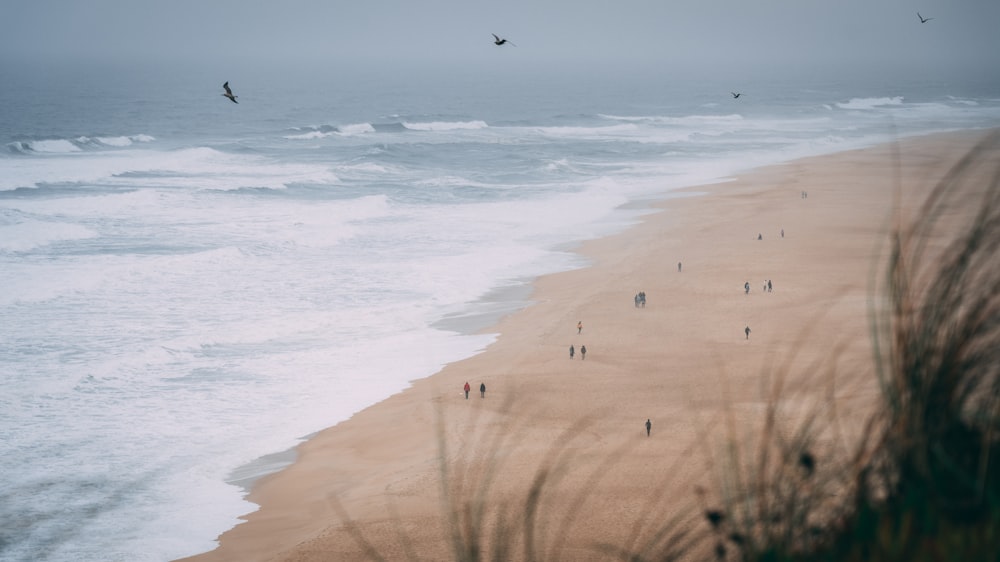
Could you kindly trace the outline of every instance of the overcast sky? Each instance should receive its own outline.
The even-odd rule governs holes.
[[[850,64],[866,61],[884,64],[969,65],[986,73],[1000,73],[1000,0],[349,0],[0,0],[0,59],[98,60],[309,61],[444,61],[473,60],[497,49],[507,49],[501,56],[554,63],[634,61],[669,64]],[[509,38],[517,47],[495,47],[490,33]],[[916,12],[933,19],[921,25]]]

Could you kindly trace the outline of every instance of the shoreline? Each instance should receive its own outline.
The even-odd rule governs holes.
[[[392,560],[407,548],[387,527],[393,511],[413,538],[413,547],[421,557],[447,550],[440,527],[439,442],[448,444],[448,464],[466,468],[465,475],[482,474],[492,456],[519,470],[494,487],[501,498],[525,487],[554,444],[583,418],[600,425],[576,436],[584,467],[592,467],[623,442],[644,462],[608,468],[626,482],[649,482],[667,465],[703,446],[704,426],[716,427],[719,405],[727,404],[752,427],[765,390],[758,376],[764,366],[787,360],[789,371],[825,360],[836,347],[838,368],[862,370],[868,350],[864,311],[871,259],[889,208],[891,143],[801,159],[738,173],[735,179],[671,191],[621,233],[581,243],[575,251],[590,262],[585,268],[547,275],[514,290],[518,297],[508,309],[443,320],[498,333],[496,341],[477,355],[445,366],[441,371],[315,435],[297,447],[297,459],[281,471],[254,479],[248,500],[262,506],[221,537],[221,548],[183,560],[313,560],[357,556],[359,551],[339,522],[338,503]],[[989,130],[966,130],[899,139],[903,178],[926,190],[970,143]],[[593,491],[611,521],[631,521],[625,515],[647,494],[642,485]],[[857,413],[871,405],[874,390],[869,381],[851,379],[836,398]],[[632,532],[603,520],[593,523],[585,520],[569,531],[569,538],[591,536],[598,529],[612,538]],[[488,383],[487,401],[474,394],[467,403],[459,391],[463,380]],[[816,341],[815,319],[819,318],[837,334],[833,346]],[[678,467],[675,478],[704,479],[705,466]],[[567,359],[566,346],[589,345],[588,360]],[[629,301],[637,290],[649,293],[648,307],[638,310]],[[792,390],[809,395],[809,381],[796,380]],[[761,294],[761,281],[774,278],[774,293]],[[499,434],[516,435],[518,444],[492,439]],[[653,433],[647,438],[641,422],[653,418]],[[658,444],[656,450],[639,449],[643,438]],[[475,438],[501,446],[483,451]],[[553,506],[569,501],[557,488]],[[566,477],[567,490],[581,477]],[[751,294],[743,294],[743,281],[751,283]],[[690,491],[690,480],[673,488]],[[909,203],[919,205],[918,188]],[[744,339],[743,326],[754,326]]]

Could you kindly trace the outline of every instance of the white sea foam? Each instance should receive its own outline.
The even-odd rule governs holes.
[[[967,99],[961,98],[954,96],[948,95],[948,99],[953,103],[975,107],[980,105],[978,101]]]
[[[61,157],[53,155],[46,158],[8,161],[1,164],[0,190],[6,190],[60,183],[95,184],[127,187],[136,185],[145,187],[229,190],[248,188],[284,189],[293,184],[333,184],[340,181],[327,166],[273,161],[257,156],[227,154],[207,146],[167,152],[130,149],[108,152],[87,153]]]
[[[399,173],[406,173],[403,168],[396,166],[392,167],[371,162],[357,162],[338,165],[335,172],[342,173],[356,173],[374,175],[383,175]]]
[[[284,136],[285,139],[294,140],[311,140],[329,137],[334,133],[330,132],[314,131],[310,131],[305,133]]]
[[[438,131],[471,130],[488,128],[488,124],[484,121],[478,120],[473,121],[447,122],[438,121],[430,122],[403,122],[402,125],[408,129],[418,131]]]
[[[29,220],[15,224],[0,225],[0,251],[24,252],[40,246],[60,241],[80,240],[96,236],[95,232],[91,229],[79,224],[47,221]]]
[[[634,124],[628,124],[601,126],[564,126],[538,127],[534,129],[545,136],[556,137],[593,138],[600,137],[605,137],[615,135],[626,135],[638,131],[638,127]]]
[[[302,133],[287,135],[284,136],[285,139],[294,140],[310,140],[326,138],[335,135],[344,137],[348,137],[375,132],[375,128],[369,123],[358,123],[344,125],[337,127],[326,126],[315,129],[308,130]]]
[[[358,123],[356,124],[349,124],[338,127],[337,134],[344,136],[351,136],[375,132],[374,126],[369,123]]]
[[[898,106],[903,104],[903,96],[896,96],[894,97],[864,98],[853,98],[847,102],[839,102],[834,105],[842,109],[865,110],[873,109],[886,106]]]
[[[602,114],[601,117],[611,120],[633,122],[646,122],[665,125],[702,126],[716,124],[720,124],[731,125],[735,123],[745,123],[746,119],[741,114],[705,115],[696,114],[681,116],[660,116],[656,115],[646,116],[630,116],[610,115]]]
[[[130,146],[137,142],[153,142],[155,138],[148,135],[140,134],[139,135],[104,137],[95,137],[81,136],[71,139],[51,139],[27,141],[16,141],[7,145],[11,151],[23,153],[56,154],[76,153],[88,148],[100,149],[109,147],[114,148],[121,148]]]
[[[154,141],[155,137],[140,134],[140,135],[110,137],[93,137],[92,139],[87,137],[81,137],[76,141],[82,143],[88,143],[95,141],[101,145],[116,147],[126,147],[131,146],[135,143],[145,143]]]
[[[496,184],[485,183],[468,179],[460,176],[441,175],[428,178],[419,179],[413,181],[414,185],[428,187],[471,187],[488,189],[497,187]]]
[[[30,141],[22,144],[26,146],[28,150],[35,152],[56,154],[78,152],[82,150],[77,145],[66,139],[53,139],[49,140],[42,140]]]

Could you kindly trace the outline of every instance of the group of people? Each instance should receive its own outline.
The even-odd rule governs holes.
[[[636,308],[644,308],[646,303],[646,296],[644,291],[640,291],[634,295],[634,304]],[[772,281],[768,278],[763,285],[763,291],[769,293],[773,291],[773,286]],[[651,435],[651,419],[646,419],[644,426],[646,431],[647,437]],[[572,343],[569,347],[569,355],[570,359],[574,358],[576,354],[576,348]],[[471,388],[467,381],[464,386],[465,399],[468,399]],[[585,345],[581,345],[580,350],[581,360],[585,359],[587,350]],[[480,390],[481,397],[485,399],[485,394],[486,388],[485,383],[480,383]],[[576,326],[577,330],[577,334],[581,334],[583,326],[582,321],[578,321]],[[748,295],[751,287],[749,281],[744,283],[745,294]],[[751,330],[747,325],[744,330],[746,338],[748,341]],[[678,261],[677,266],[677,272],[682,272],[682,263]],[[780,236],[784,239],[784,229],[781,229]],[[802,191],[802,198],[807,198],[807,193]],[[762,240],[762,234],[758,234],[757,240]]]

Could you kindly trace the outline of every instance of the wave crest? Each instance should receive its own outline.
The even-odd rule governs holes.
[[[122,148],[130,146],[138,142],[152,142],[156,138],[145,134],[128,135],[108,137],[98,136],[93,137],[81,136],[71,139],[46,139],[26,141],[16,141],[7,144],[8,150],[13,153],[28,154],[65,154],[83,151],[87,149],[96,150],[107,148]]]
[[[341,136],[351,136],[375,132],[375,128],[371,123],[364,122],[362,123],[350,124],[337,127],[329,125],[325,125],[317,127],[304,127],[293,129],[296,131],[305,131],[296,134],[286,135],[283,138],[290,140],[311,140],[325,138],[335,134]]]
[[[853,98],[847,102],[839,102],[835,105],[842,109],[861,109],[859,110],[873,109],[884,106],[895,106],[902,105],[903,101],[903,96],[895,96],[893,97],[863,98]]]
[[[403,122],[401,125],[407,129],[418,131],[438,131],[461,130],[472,130],[488,128],[488,124],[480,119],[473,121],[445,122],[442,121],[428,122]]]

